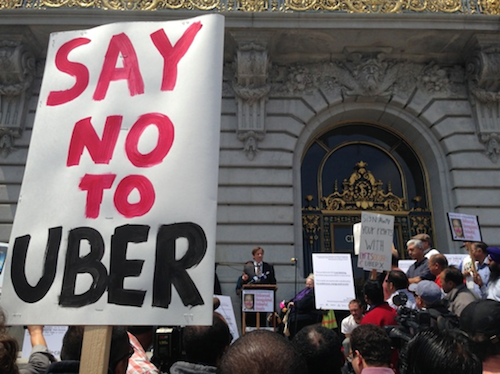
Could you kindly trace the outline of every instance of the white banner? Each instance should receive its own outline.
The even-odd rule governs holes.
[[[214,265],[223,52],[224,20],[221,15],[208,15],[187,20],[160,22],[117,23],[86,30],[51,34],[45,70],[19,203],[11,236],[2,302],[11,324],[162,325],[211,324]]]
[[[394,228],[394,216],[370,213],[362,211],[361,216],[360,252],[358,259],[358,267],[362,268],[369,271],[375,268],[379,273],[384,270],[391,271],[391,266],[392,248]]]
[[[351,300],[356,298],[355,292],[351,258],[351,254],[312,253],[314,280],[314,288],[316,304],[317,309],[329,310],[333,309],[340,310],[349,310],[348,304]]]

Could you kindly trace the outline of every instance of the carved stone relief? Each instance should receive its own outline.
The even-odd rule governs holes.
[[[478,36],[474,50],[467,63],[467,76],[470,102],[473,110],[477,133],[480,141],[485,147],[485,153],[493,162],[497,162],[500,155],[500,43],[496,39],[489,36]]]
[[[266,111],[265,107],[268,94],[271,86],[267,83],[269,63],[267,52],[267,48],[256,43],[250,42],[251,43],[239,45],[235,65],[235,78],[233,82],[232,87],[236,97],[238,114],[238,123],[237,138],[245,144],[243,148],[249,160],[253,160],[258,150],[259,141],[263,140],[266,132],[265,125]]]
[[[31,94],[30,89],[36,73],[36,62],[33,54],[29,51],[23,43],[19,41],[0,39],[0,151],[4,157],[14,150],[14,143],[15,139],[20,137],[24,128],[24,120],[27,109],[27,104]]]
[[[448,67],[442,67],[433,62],[426,64],[419,64],[401,60],[389,59],[382,53],[372,54],[352,53],[346,59],[325,63],[316,63],[303,65],[281,66],[273,66],[270,73],[270,78],[272,85],[271,94],[286,94],[309,93],[317,89],[329,91],[339,88],[344,96],[361,96],[370,97],[381,96],[386,97],[394,95],[409,96],[417,88],[429,93],[450,96],[464,94],[464,69],[458,66]]]

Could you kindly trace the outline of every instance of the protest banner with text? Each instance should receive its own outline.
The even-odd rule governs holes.
[[[362,212],[361,217],[360,251],[358,259],[358,267],[362,268],[369,271],[374,269],[381,273],[384,270],[391,271],[391,265],[392,247],[394,231],[394,216]]]
[[[45,69],[24,178],[10,241],[2,302],[12,324],[62,325],[66,324],[109,325],[149,324],[162,325],[211,324],[214,269],[224,21],[221,15],[210,15],[181,21],[124,23],[111,24],[87,30],[51,34]]]

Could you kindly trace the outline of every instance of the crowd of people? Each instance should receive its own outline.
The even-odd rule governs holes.
[[[234,342],[225,318],[214,311],[212,326],[187,326],[182,329],[180,354],[163,361],[148,355],[155,339],[155,327],[148,326],[113,327],[108,365],[108,372],[112,374],[194,374],[199,373],[288,374],[348,374],[427,374],[432,373],[449,374],[500,374],[500,303],[499,298],[500,248],[488,247],[483,243],[467,243],[472,259],[465,259],[458,267],[450,266],[444,256],[430,246],[430,237],[421,235],[407,242],[408,253],[415,261],[406,273],[397,268],[397,252],[393,251],[394,260],[391,271],[380,274],[372,273],[363,285],[363,298],[351,300],[349,304],[349,315],[341,321],[340,331],[323,326],[314,304],[314,278],[312,274],[306,278],[305,287],[282,306],[289,311],[291,334],[282,330],[274,331],[259,329],[245,333]],[[0,323],[0,374],[79,373],[85,327],[70,325],[63,339],[60,360],[56,360],[49,352],[40,326],[28,326],[33,351],[26,364],[18,364],[17,358],[18,348],[16,340],[8,335],[2,313]],[[245,273],[239,278],[237,291],[241,293],[244,283],[276,283],[273,266],[263,262],[264,249],[256,248],[253,253],[254,260],[245,265]]]

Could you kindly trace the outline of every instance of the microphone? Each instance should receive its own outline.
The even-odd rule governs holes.
[[[297,264],[298,260],[297,258],[293,257],[292,257],[290,261],[295,265]]]

